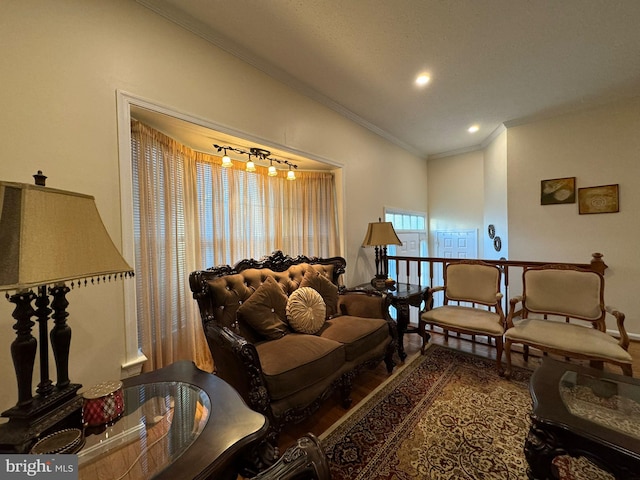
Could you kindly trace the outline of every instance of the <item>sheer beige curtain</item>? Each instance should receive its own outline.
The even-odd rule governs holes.
[[[193,164],[187,149],[170,138],[137,122],[132,122],[132,147],[134,190],[134,231],[136,255],[136,287],[139,345],[148,359],[144,367],[145,371],[157,369],[182,359],[192,360],[203,370],[212,371],[213,364],[200,323],[198,308],[190,293],[188,282],[188,276],[193,266],[201,263],[199,237],[192,233],[198,229],[188,218],[197,202]]]
[[[157,369],[180,359],[194,360],[200,368],[211,371],[212,361],[202,330],[197,305],[190,292],[188,278],[190,271],[223,264],[233,264],[244,258],[258,258],[278,249],[292,256],[303,254],[311,256],[329,257],[339,254],[334,175],[322,172],[296,172],[296,181],[287,181],[282,174],[278,177],[268,177],[266,167],[257,166],[258,172],[246,173],[241,163],[230,168],[223,168],[219,157],[195,151],[137,121],[132,121],[132,148],[134,189],[134,221],[139,337],[138,342],[148,359],[145,370]]]
[[[201,257],[206,267],[223,264],[234,264],[243,258],[258,258],[278,249],[292,256],[301,255],[325,257],[337,255],[339,251],[334,175],[322,172],[297,172],[297,179],[293,181],[286,180],[282,174],[278,177],[268,177],[266,167],[257,166],[256,173],[245,173],[242,163],[234,168],[223,168],[219,157],[196,153],[199,190],[199,218],[201,246]]]

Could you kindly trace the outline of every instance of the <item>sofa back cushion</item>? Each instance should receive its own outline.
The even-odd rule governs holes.
[[[281,287],[273,277],[266,277],[265,280],[248,299],[239,306],[237,313],[239,323],[248,325],[254,331],[263,338],[271,340],[280,338],[290,332],[286,320],[286,315],[287,297]]]
[[[306,272],[300,284],[300,288],[305,287],[310,287],[317,291],[321,295],[326,307],[326,319],[330,318],[338,313],[338,286],[332,283],[326,275],[315,269],[311,269]]]
[[[236,327],[238,309],[244,304],[265,281],[269,277],[273,278],[287,296],[299,287],[307,273],[311,273],[322,276],[337,286],[339,278],[344,271],[345,260],[340,257],[322,259],[303,257],[293,258],[284,256],[280,253],[275,253],[265,261],[243,260],[233,267],[224,266],[193,272],[190,277],[191,288],[198,302],[202,318],[205,323],[212,321],[221,326]],[[239,324],[239,333],[252,342],[260,337],[243,319]],[[283,265],[287,267],[279,271]]]

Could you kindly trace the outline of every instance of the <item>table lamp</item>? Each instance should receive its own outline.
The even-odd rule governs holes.
[[[388,275],[387,245],[402,245],[395,231],[391,222],[382,222],[380,218],[378,222],[369,223],[367,232],[363,241],[362,247],[371,246],[375,247],[375,256],[376,274],[371,282],[374,287],[379,288],[384,288]]]
[[[18,387],[18,400],[16,405],[1,414],[10,420],[0,428],[0,450],[22,453],[35,438],[81,407],[83,398],[76,394],[81,385],[72,383],[69,378],[69,355],[72,329],[67,324],[67,282],[71,282],[71,288],[108,281],[116,277],[133,276],[133,271],[116,248],[103,224],[92,196],[48,188],[44,185],[46,177],[39,171],[35,177],[36,185],[18,183],[0,182],[0,290],[15,307],[14,313],[16,337],[10,346]],[[33,373],[38,346],[40,378],[35,397],[32,391]],[[55,386],[49,377],[49,339],[57,373]],[[34,324],[32,317],[39,323],[38,341],[31,333]],[[49,320],[54,320],[49,333]]]

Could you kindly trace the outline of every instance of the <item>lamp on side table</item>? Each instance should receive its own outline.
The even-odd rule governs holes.
[[[382,222],[380,218],[378,222],[369,223],[367,232],[363,241],[362,247],[372,246],[375,247],[375,256],[376,274],[371,283],[376,289],[384,289],[388,276],[387,245],[403,245],[395,231],[391,222]]]
[[[0,182],[0,289],[15,306],[14,312],[16,337],[10,346],[18,387],[18,403],[1,414],[10,421],[0,426],[0,451],[11,453],[25,453],[39,436],[67,417],[80,411],[83,399],[76,394],[81,385],[72,383],[69,378],[69,360],[71,329],[67,324],[67,294],[70,290],[66,283],[71,281],[71,287],[103,282],[119,276],[133,276],[133,271],[117,250],[103,224],[95,204],[94,197],[45,187],[45,176],[40,172],[34,176],[36,185],[18,183]],[[34,397],[32,390],[33,373],[38,345],[40,380]],[[49,339],[56,364],[56,385],[49,379]],[[32,334],[33,316],[38,323],[38,340]],[[50,332],[48,323],[51,318],[54,322]]]

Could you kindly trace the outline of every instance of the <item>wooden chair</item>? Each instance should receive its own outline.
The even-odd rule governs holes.
[[[422,352],[424,354],[429,335],[426,331],[426,324],[439,326],[444,329],[447,337],[449,331],[466,334],[485,336],[495,339],[497,351],[497,369],[499,374],[503,375],[502,359],[505,318],[501,303],[503,295],[500,291],[501,277],[501,270],[496,266],[477,260],[463,260],[445,265],[444,276],[444,286],[433,287],[428,289],[427,294],[426,309],[421,315],[419,322],[419,332],[423,339]],[[432,308],[433,302],[433,293],[444,290],[444,297],[443,306]]]
[[[628,351],[629,339],[624,326],[625,314],[604,304],[604,277],[597,272],[566,265],[547,265],[538,267],[530,267],[523,270],[522,295],[511,299],[505,335],[505,349],[507,365],[507,377],[511,371],[511,346],[515,343],[525,345],[525,362],[528,358],[528,347],[533,347],[547,353],[557,354],[566,358],[587,359],[593,367],[602,369],[605,361],[620,366],[625,375],[632,376],[632,358]],[[619,335],[619,340],[607,333],[605,318],[607,313],[616,318]]]

